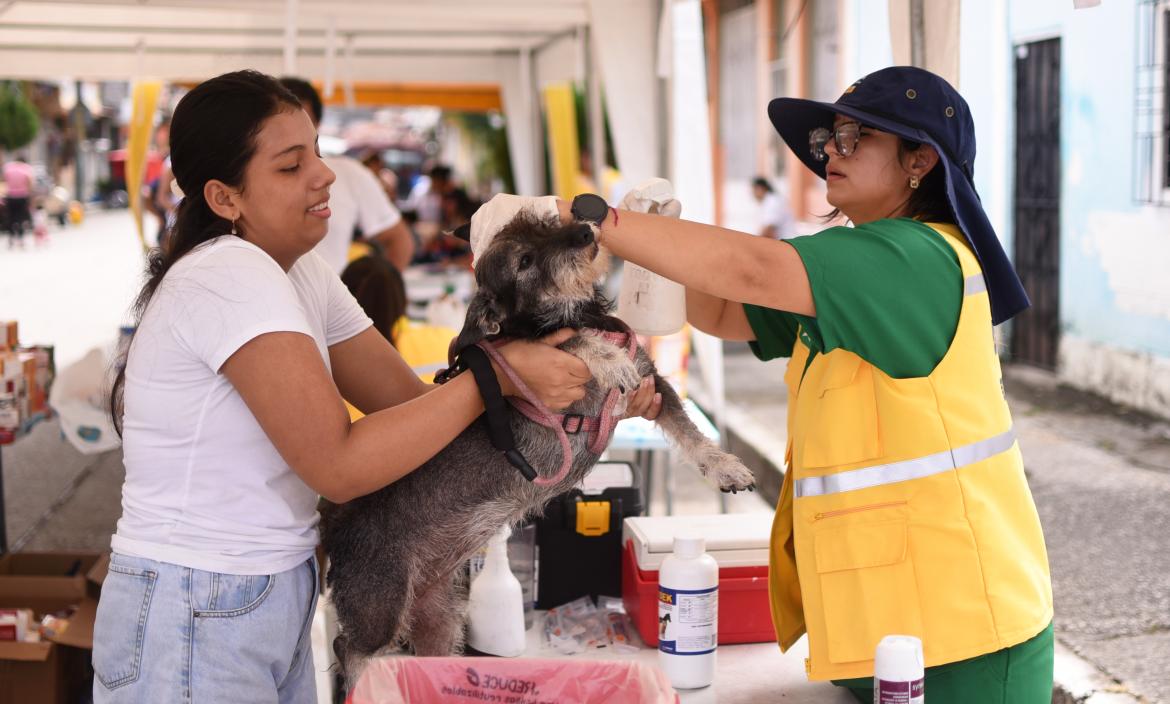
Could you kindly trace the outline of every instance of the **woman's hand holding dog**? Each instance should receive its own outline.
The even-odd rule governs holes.
[[[563,329],[536,342],[515,341],[502,346],[499,351],[533,393],[550,409],[560,410],[585,396],[585,386],[591,379],[589,369],[580,358],[556,348],[577,333],[571,329]],[[650,420],[656,419],[662,407],[662,397],[655,390],[653,377],[645,377],[635,391],[628,397],[624,417],[640,416]],[[503,393],[510,396],[521,395],[509,376],[496,367],[497,376]]]
[[[585,396],[585,384],[591,379],[590,371],[582,360],[555,347],[577,334],[573,329],[563,329],[536,342],[515,341],[500,347],[499,351],[533,393],[548,407],[555,410],[562,409]],[[509,377],[497,368],[496,372],[503,394],[513,396],[521,394]]]
[[[646,376],[642,381],[634,393],[628,398],[624,417],[633,417],[640,416],[648,420],[656,420],[662,408],[662,395],[656,392],[653,376]]]

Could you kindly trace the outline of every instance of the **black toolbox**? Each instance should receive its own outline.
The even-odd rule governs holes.
[[[621,596],[622,547],[621,542],[623,520],[627,517],[643,515],[644,509],[642,491],[636,480],[636,474],[628,463],[598,463],[628,467],[629,486],[608,486],[597,493],[576,488],[555,497],[547,504],[543,516],[536,520],[537,566],[537,609],[549,609],[586,595],[595,599],[600,595]]]

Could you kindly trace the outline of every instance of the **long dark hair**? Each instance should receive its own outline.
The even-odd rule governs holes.
[[[941,160],[946,157],[940,154],[940,159],[935,165],[921,180],[918,188],[913,190],[906,204],[905,212],[901,217],[908,217],[923,222],[934,222],[955,224],[956,220],[947,195],[945,167]],[[898,154],[899,163],[903,162],[909,154],[920,148],[923,143],[899,137]],[[826,223],[836,219],[841,215],[840,208],[835,208],[823,217]]]
[[[379,251],[350,262],[341,275],[341,279],[370,318],[377,330],[393,345],[392,331],[395,323],[406,313],[407,305],[405,285],[401,274],[393,264],[386,260]]]
[[[173,175],[184,195],[165,247],[152,249],[148,257],[144,285],[134,300],[133,315],[137,325],[165,275],[175,263],[199,245],[229,232],[233,223],[213,213],[202,192],[207,182],[216,179],[234,188],[242,189],[245,169],[255,152],[257,135],[268,118],[283,111],[301,109],[300,101],[272,77],[252,70],[222,74],[200,84],[181,99],[171,118],[170,154]],[[110,394],[110,409],[115,428],[121,435],[126,359],[122,357]],[[123,354],[128,354],[128,344]]]

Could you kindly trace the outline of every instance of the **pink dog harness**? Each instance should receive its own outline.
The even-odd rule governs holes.
[[[610,389],[598,416],[555,413],[545,406],[509,365],[495,347],[503,341],[490,342],[481,340],[477,345],[502,369],[523,397],[508,397],[509,402],[527,418],[556,432],[562,449],[562,466],[552,478],[539,476],[532,480],[536,485],[547,486],[556,484],[567,475],[572,463],[572,455],[567,435],[582,432],[590,433],[588,448],[590,453],[599,454],[604,451],[620,418],[613,412],[622,393],[617,388]],[[635,358],[637,350],[637,338],[629,329],[623,332],[600,332],[603,339],[617,346],[626,348],[631,360]]]

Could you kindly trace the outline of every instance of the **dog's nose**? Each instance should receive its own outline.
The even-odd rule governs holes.
[[[571,241],[574,246],[583,247],[594,243],[594,235],[591,227],[587,225],[579,225],[574,229],[570,235]]]

